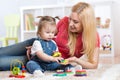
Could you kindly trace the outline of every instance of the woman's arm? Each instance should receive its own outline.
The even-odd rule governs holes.
[[[99,60],[99,48],[95,48],[94,55],[93,54],[93,59],[94,63],[92,63],[88,60],[87,59],[85,60],[81,58],[78,58],[74,57],[68,58],[68,59],[70,63],[74,62],[82,66],[82,68],[93,69],[97,68]],[[87,58],[87,57],[86,56],[86,58]]]
[[[29,46],[31,46],[32,45],[34,40],[35,40],[35,38],[31,38],[33,39],[26,40],[22,42],[20,42],[16,44],[11,45],[6,47],[1,47],[0,50],[0,70],[10,70],[10,66],[12,61],[16,59],[20,60],[21,62],[22,60],[25,65],[27,61],[26,52],[26,48],[24,47]]]

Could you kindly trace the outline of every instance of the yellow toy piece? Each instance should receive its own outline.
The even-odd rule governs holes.
[[[61,55],[61,53],[57,51],[58,52],[54,52],[52,56],[55,57],[60,57]]]

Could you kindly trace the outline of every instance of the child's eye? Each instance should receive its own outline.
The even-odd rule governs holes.
[[[45,33],[49,33],[51,32],[47,32]]]
[[[52,32],[52,34],[55,34],[55,32]]]

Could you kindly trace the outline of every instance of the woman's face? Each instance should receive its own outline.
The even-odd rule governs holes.
[[[74,33],[78,33],[82,32],[83,28],[81,23],[81,19],[80,21],[78,14],[76,12],[72,12],[69,19],[69,30]]]

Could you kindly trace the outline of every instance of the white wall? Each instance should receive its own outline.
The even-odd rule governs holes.
[[[57,4],[58,2],[58,0],[1,0],[0,3],[0,37],[3,36],[5,36],[6,35],[4,23],[4,16],[6,15],[15,13],[20,14],[20,8],[24,6],[35,6],[39,5],[37,6],[44,5],[48,5]]]
[[[4,24],[4,16],[6,15],[15,13],[20,14],[20,7],[27,6],[35,6],[40,5],[38,6],[42,5],[46,5],[59,4],[64,4],[62,3],[67,4],[73,4],[80,1],[83,1],[91,3],[103,1],[110,1],[108,0],[1,0],[0,3],[0,37],[1,37],[6,35],[6,32]]]
[[[115,56],[119,56],[118,55],[120,56],[120,2],[115,2],[114,4],[113,2],[112,11],[112,16],[113,22],[112,20],[113,24],[113,33],[114,37],[113,35],[114,41],[114,48]]]
[[[110,1],[116,1],[113,3],[112,10],[112,15],[113,29],[114,37],[113,35],[114,39],[114,48],[116,55],[119,54],[120,50],[120,30],[119,32],[120,28],[120,14],[119,16],[120,12],[120,1],[118,0],[1,0],[0,3],[0,37],[4,36],[3,37],[6,35],[4,23],[4,16],[6,15],[15,13],[20,14],[20,8],[24,6],[35,6],[39,5],[38,6],[42,5],[46,5],[59,4],[64,4],[62,3],[67,4],[73,4],[80,1],[83,1],[91,3],[97,2]]]

